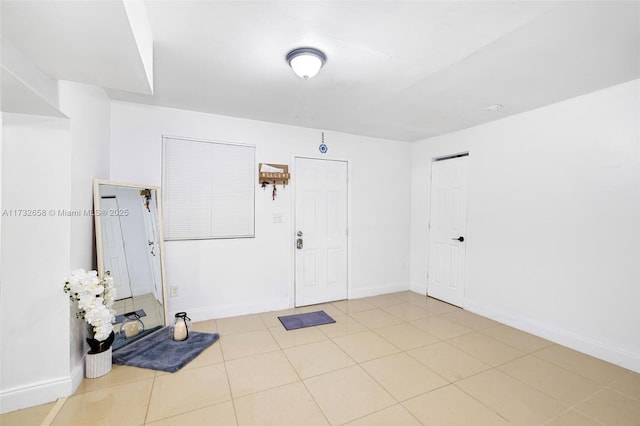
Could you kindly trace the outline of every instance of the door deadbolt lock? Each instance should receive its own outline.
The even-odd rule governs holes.
[[[303,240],[300,238],[299,237],[296,241],[296,245],[297,249],[302,249],[303,247]]]
[[[302,237],[303,236],[303,232],[301,231],[297,231],[297,235],[298,237]]]

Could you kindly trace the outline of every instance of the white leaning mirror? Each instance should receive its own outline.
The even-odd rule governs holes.
[[[116,350],[167,325],[167,309],[165,283],[161,201],[159,188],[154,186],[113,182],[104,180],[94,180],[94,198],[98,273],[102,276],[108,271],[113,277],[116,290],[116,300],[113,307],[116,311],[116,320],[114,328],[116,337],[112,350]]]

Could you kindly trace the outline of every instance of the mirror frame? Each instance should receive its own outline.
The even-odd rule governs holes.
[[[156,190],[157,213],[160,253],[161,283],[163,303],[164,323],[162,324],[165,328],[169,323],[168,312],[168,298],[166,284],[165,252],[163,226],[162,203],[161,192],[159,186],[119,182],[102,179],[94,179],[93,189],[94,199],[94,210],[96,250],[98,273],[100,277],[104,276],[105,271],[104,264],[104,255],[102,243],[102,216],[95,213],[99,209],[101,204],[100,185],[116,186],[143,190],[143,189]]]

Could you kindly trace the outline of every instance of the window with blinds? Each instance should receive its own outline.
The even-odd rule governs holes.
[[[164,136],[163,141],[163,184],[165,240],[184,240],[230,238],[250,238],[255,236],[254,216],[255,176],[255,146],[216,141],[206,141]]]

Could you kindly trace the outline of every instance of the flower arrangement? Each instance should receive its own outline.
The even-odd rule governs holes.
[[[104,341],[110,336],[113,330],[113,322],[115,319],[115,312],[112,308],[116,294],[115,288],[113,284],[113,278],[108,271],[102,279],[99,278],[97,271],[93,270],[87,272],[83,268],[78,270],[72,271],[71,276],[65,279],[64,290],[69,296],[72,301],[77,301],[80,311],[76,314],[77,318],[86,320],[94,334],[92,338],[99,341]]]

